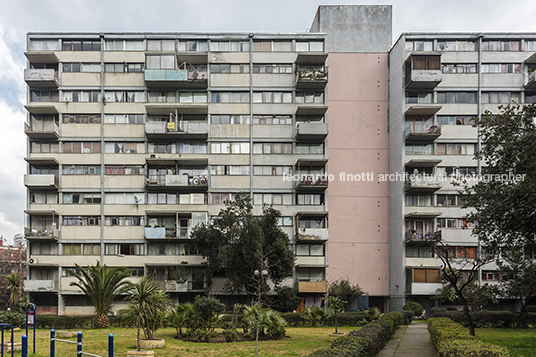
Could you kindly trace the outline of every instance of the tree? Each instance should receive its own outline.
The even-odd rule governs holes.
[[[276,295],[274,296],[269,296],[265,299],[268,300],[266,304],[275,310],[281,312],[292,312],[296,310],[299,306],[303,298],[298,296],[296,291],[294,288],[286,286],[280,286],[275,289]]]
[[[227,201],[225,206],[214,221],[194,228],[191,237],[202,255],[207,261],[206,279],[210,287],[214,271],[223,271],[227,280],[226,289],[230,291],[244,291],[251,297],[258,295],[259,283],[264,294],[268,289],[267,280],[271,280],[276,287],[285,278],[291,276],[295,258],[290,246],[289,237],[278,227],[277,222],[281,215],[279,211],[270,206],[263,206],[263,214],[257,217],[252,214],[253,209],[249,194],[243,192],[236,195],[235,201]],[[255,271],[268,273],[268,279],[264,278],[264,274],[260,273],[255,274]]]
[[[497,260],[498,270],[501,283],[500,284],[504,291],[505,295],[512,298],[517,298],[521,299],[521,303],[517,325],[521,328],[528,328],[528,322],[527,300],[536,295],[536,264],[532,259],[527,256],[525,250],[529,247],[511,247],[513,248],[501,251],[501,260]]]
[[[360,288],[358,284],[352,285],[348,278],[345,279],[337,280],[329,284],[329,296],[336,296],[343,300],[348,302],[345,304],[345,308],[347,311],[349,302],[354,299],[361,297],[365,292]]]
[[[503,247],[518,246],[533,243],[536,230],[536,154],[536,126],[534,120],[536,116],[536,103],[528,105],[511,104],[506,106],[499,106],[500,112],[495,115],[487,111],[474,123],[480,126],[480,136],[483,146],[474,156],[483,162],[481,181],[461,182],[466,206],[475,208],[467,217],[468,222],[478,222],[473,232],[487,248],[490,253],[496,255]]]
[[[139,283],[131,284],[126,296],[126,299],[130,304],[127,311],[127,317],[131,320],[136,321],[137,327],[137,345],[139,351],[140,349],[140,328],[144,333],[145,339],[154,339],[154,333],[159,322],[163,320],[168,308],[169,298],[167,293],[160,289],[150,277],[144,276]]]
[[[172,311],[170,315],[168,315],[168,319],[170,326],[174,327],[177,333],[177,337],[182,337],[182,328],[184,327],[188,328],[190,325],[190,320],[194,312],[194,305],[191,303],[178,304]]]
[[[338,334],[338,324],[337,313],[344,312],[344,307],[347,302],[336,296],[329,296],[328,298],[329,308],[330,306],[333,310],[335,322],[335,334]]]
[[[101,265],[98,260],[95,266],[88,266],[87,270],[76,264],[77,270],[67,270],[67,272],[79,280],[70,283],[70,286],[76,286],[82,290],[91,301],[95,309],[97,315],[94,320],[94,326],[98,328],[109,326],[109,319],[107,315],[114,301],[129,288],[129,282],[125,279],[131,275],[125,267],[109,267],[106,265]]]
[[[11,304],[13,308],[16,306],[19,299],[20,293],[24,285],[24,281],[23,280],[19,274],[14,273],[6,276],[5,275],[6,282],[7,280],[9,290],[10,292],[10,296]]]
[[[462,257],[457,257],[457,248],[449,245],[439,241],[434,247],[435,254],[442,262],[442,278],[446,282],[446,286],[442,289],[453,289],[455,298],[459,300],[464,306],[463,311],[468,324],[470,334],[475,337],[475,328],[473,320],[469,310],[471,303],[468,294],[472,285],[477,281],[478,275],[481,267],[490,261],[483,260],[478,257],[474,258]]]

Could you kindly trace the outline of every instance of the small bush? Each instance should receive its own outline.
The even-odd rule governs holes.
[[[405,310],[408,310],[413,311],[414,315],[417,317],[421,317],[423,313],[424,309],[423,305],[422,305],[419,303],[412,301],[411,301],[402,307],[404,311]]]
[[[339,326],[363,326],[363,319],[370,321],[367,318],[366,312],[346,312],[342,313],[338,313],[337,316]],[[334,326],[335,324],[334,316],[332,315],[325,320],[324,325],[327,326]]]
[[[380,312],[378,308],[372,308],[368,310],[366,310],[366,317],[368,321],[372,321],[378,319],[380,315]]]
[[[431,318],[428,322],[428,330],[430,335],[430,339],[439,357],[461,356],[478,357],[504,357],[509,356],[507,349],[491,344],[482,342],[478,340],[473,336],[469,335],[469,331],[450,319],[446,318]]]
[[[409,325],[413,319],[414,315],[413,311],[409,310],[405,310],[402,312],[404,316],[404,323],[405,325]]]
[[[238,338],[238,331],[235,329],[224,329],[221,333],[224,337],[227,343],[228,342],[232,342],[237,340]]]
[[[304,326],[304,319],[303,319],[301,314],[299,313],[280,313],[280,316],[290,325],[288,326],[296,327],[300,325]]]
[[[440,314],[438,313],[443,313],[447,311],[447,309],[438,307],[432,307],[430,310],[430,311],[431,316],[435,316],[433,315],[437,313]]]
[[[343,356],[340,352],[332,349],[319,349],[321,350],[317,350],[306,356],[309,357],[339,357]]]
[[[5,323],[10,325],[14,328],[18,328],[17,327],[21,328],[25,327],[26,321],[26,315],[23,313],[8,311],[0,311],[0,323]]]

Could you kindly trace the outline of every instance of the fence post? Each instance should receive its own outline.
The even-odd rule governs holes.
[[[82,357],[82,332],[79,331],[77,335],[77,357]]]
[[[108,337],[108,357],[114,357],[114,338],[113,334],[109,334]],[[23,357],[25,357],[24,355]]]
[[[53,328],[50,332],[50,357],[55,357],[55,331]]]
[[[21,354],[22,352],[22,357],[27,357],[27,347],[28,342],[27,339],[27,335],[23,335],[22,338],[22,347]]]

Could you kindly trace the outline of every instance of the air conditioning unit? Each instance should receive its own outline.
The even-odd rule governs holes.
[[[29,260],[29,264],[36,264],[38,263],[37,258],[30,258]]]

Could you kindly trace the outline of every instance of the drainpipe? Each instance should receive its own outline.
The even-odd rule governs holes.
[[[252,59],[253,38],[254,34],[250,32],[249,37],[249,117],[250,121],[249,128],[249,134],[250,152],[249,156],[250,160],[250,197],[253,201],[253,163],[252,159],[253,151],[253,128],[252,123],[253,101],[252,96],[253,98],[253,57]]]
[[[482,73],[481,69],[482,61],[482,39],[484,36],[484,34],[479,34],[478,37],[478,94],[477,92],[478,100],[478,120],[482,119],[481,118],[482,108]],[[477,127],[478,140],[477,145],[477,151],[480,152],[481,148],[480,123]],[[481,258],[481,254],[482,250],[480,237],[478,237],[478,245],[477,249],[478,253],[478,258]],[[478,283],[480,287],[482,284],[482,267],[480,267],[478,273]],[[479,157],[477,161],[477,166],[478,174],[481,174],[481,160]]]
[[[104,58],[103,53],[105,44],[104,37],[104,33],[99,34],[101,40],[100,63],[101,61],[100,82],[100,91],[101,95],[100,108],[101,119],[100,128],[100,140],[101,150],[100,157],[101,161],[100,164],[101,168],[100,181],[100,193],[101,197],[100,210],[100,218],[101,222],[100,229],[100,243],[101,247],[100,252],[100,261],[102,266],[104,263],[104,253],[105,249],[104,242],[104,174],[105,170],[104,161],[104,108],[105,101],[104,90]]]

